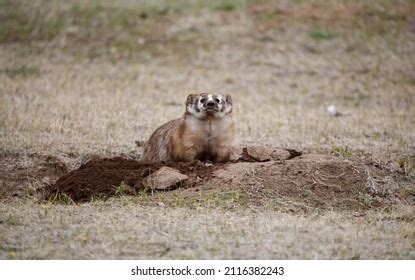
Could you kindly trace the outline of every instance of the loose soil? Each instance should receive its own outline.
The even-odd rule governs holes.
[[[193,163],[172,162],[166,163],[148,163],[120,157],[111,158],[95,159],[88,162],[77,169],[59,178],[56,183],[47,187],[45,195],[46,198],[51,198],[57,194],[62,193],[67,195],[75,201],[85,202],[91,200],[91,198],[106,198],[116,195],[119,191],[120,186],[123,185],[123,194],[134,195],[140,190],[144,190],[143,179],[165,165],[176,169],[190,178],[180,187],[189,188],[202,181],[206,181],[212,178],[212,174],[215,169],[220,168],[221,165],[210,165],[206,166],[204,163],[197,161]]]

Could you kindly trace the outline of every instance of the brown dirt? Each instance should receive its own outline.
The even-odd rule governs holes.
[[[81,166],[80,168],[69,173],[59,178],[56,183],[47,187],[45,194],[45,198],[52,198],[59,193],[63,193],[69,196],[72,200],[81,202],[88,201],[94,197],[107,198],[116,194],[117,187],[124,183],[127,187],[124,194],[134,195],[140,190],[144,189],[142,180],[165,165],[176,169],[190,178],[181,187],[192,187],[198,182],[210,179],[214,170],[220,167],[220,165],[211,165],[207,166],[203,163],[198,161],[193,163],[169,162],[171,163],[148,163],[119,157],[114,158],[94,159]]]
[[[223,169],[215,172],[216,180],[226,182],[229,189],[243,189],[250,197],[269,198],[278,204],[283,204],[290,209],[302,208],[345,209],[357,209],[381,206],[382,204],[377,198],[385,193],[369,194],[367,183],[367,175],[366,170],[374,169],[358,162],[342,159],[334,156],[315,154],[306,154],[283,162],[273,161],[255,164],[243,162],[230,165]],[[376,174],[380,174],[381,170],[375,170]],[[368,197],[369,201],[364,201],[366,194]],[[257,199],[261,204],[265,199]]]

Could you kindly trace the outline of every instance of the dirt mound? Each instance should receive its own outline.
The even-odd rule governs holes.
[[[147,163],[119,157],[99,159],[93,159],[75,170],[59,178],[55,184],[47,186],[45,193],[47,199],[52,199],[60,194],[65,194],[75,201],[88,201],[93,197],[106,198],[119,194],[135,195],[141,190],[148,189],[149,179],[161,182],[173,182],[173,185],[152,188],[152,197],[155,202],[158,195],[162,193],[171,195],[173,201],[178,192],[186,201],[202,200],[212,198],[217,199],[217,194],[227,194],[231,197],[244,198],[244,202],[250,205],[259,205],[266,206],[273,203],[276,207],[295,210],[299,208],[338,209],[358,210],[381,205],[380,201],[369,188],[368,181],[368,171],[372,168],[360,162],[329,155],[309,154],[302,155],[298,151],[259,147],[246,147],[243,151],[239,160],[223,164],[214,164],[197,161],[192,163]],[[161,189],[174,191],[164,192],[157,191]],[[180,186],[179,192],[173,190]],[[180,181],[180,185],[174,183]]]
[[[333,156],[314,154],[307,154],[282,162],[271,161],[262,163],[250,163],[242,162],[230,165],[214,173],[217,182],[226,182],[229,189],[242,189],[252,197],[273,199],[275,203],[302,207],[329,208],[342,208],[347,209],[366,208],[370,206],[379,206],[376,200],[370,205],[365,205],[364,199],[368,191],[366,183],[367,179],[365,168],[359,164]],[[265,199],[257,199],[261,202]]]
[[[57,194],[62,193],[67,195],[72,199],[76,201],[89,201],[92,197],[106,198],[120,193],[132,195],[136,194],[139,190],[144,189],[144,179],[164,166],[167,166],[176,169],[183,174],[187,175],[190,178],[180,187],[190,187],[201,181],[210,179],[214,170],[221,167],[219,165],[204,164],[198,161],[191,163],[172,162],[168,163],[147,163],[119,157],[114,158],[94,159],[81,166],[80,168],[69,173],[59,178],[56,183],[48,187],[45,193],[45,198],[52,198]]]

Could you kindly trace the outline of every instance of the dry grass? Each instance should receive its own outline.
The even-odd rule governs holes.
[[[415,6],[413,1],[351,1],[344,5],[336,1],[287,1],[255,3],[251,1],[213,1],[208,6],[199,1],[143,1],[140,6],[133,1],[65,1],[18,1],[0,0],[7,8],[0,11],[0,148],[5,153],[42,153],[60,155],[71,153],[81,157],[92,153],[137,155],[134,140],[145,140],[155,128],[163,122],[182,115],[184,97],[192,92],[213,91],[231,93],[234,97],[239,142],[264,144],[309,151],[337,152],[344,155],[371,154],[375,161],[401,163],[415,154],[415,34],[413,28]],[[2,258],[255,258],[414,258],[414,225],[404,217],[413,215],[413,205],[398,207],[390,213],[371,213],[357,218],[335,213],[306,217],[272,212],[259,213],[240,210],[234,212],[138,206],[118,198],[104,204],[73,206],[39,205],[24,201],[3,201],[0,208],[0,246]],[[344,116],[331,118],[324,110],[333,103]],[[405,180],[414,183],[412,172]]]
[[[109,201],[75,206],[43,205],[19,202],[0,204],[0,211],[4,213],[0,227],[1,232],[0,241],[2,248],[1,258],[48,259],[88,259],[95,258],[118,259],[152,259],[156,258],[181,259],[360,259],[413,259],[415,255],[413,244],[414,237],[413,214],[410,208],[403,208],[384,213],[368,213],[360,218],[331,212],[321,215],[302,216],[276,212],[257,212],[248,210],[235,212],[193,210],[184,208],[140,207],[128,200],[115,199]]]
[[[235,97],[239,141],[243,143],[250,141],[300,149],[329,149],[343,147],[382,155],[413,154],[415,112],[411,109],[414,102],[414,36],[409,23],[383,21],[379,24],[391,32],[369,35],[360,29],[328,26],[340,35],[317,43],[310,34],[315,27],[284,24],[280,28],[261,33],[256,32],[255,20],[244,12],[219,14],[208,10],[204,16],[184,15],[172,15],[167,19],[173,23],[167,26],[163,39],[169,47],[160,55],[141,63],[131,63],[123,58],[112,62],[105,58],[92,60],[68,54],[66,45],[77,45],[81,56],[85,43],[70,42],[65,31],[50,44],[36,41],[29,44],[4,44],[0,47],[2,71],[1,78],[1,148],[6,151],[37,151],[89,153],[116,153],[133,151],[135,139],[145,140],[154,128],[164,121],[181,115],[183,111],[182,101],[189,92],[218,91],[232,93]],[[185,51],[192,48],[193,42],[206,41],[206,47],[194,50],[188,59],[183,58],[181,36],[197,33],[188,43]],[[348,116],[341,118],[330,118],[326,115],[325,106],[333,103]],[[164,41],[151,43],[135,53],[145,52],[163,45]],[[42,47],[41,55],[36,55],[27,49],[38,48]],[[110,52],[119,52],[116,46],[108,46]],[[23,75],[8,75],[14,69]],[[61,47],[55,47],[56,41],[63,41]],[[36,69],[34,76],[26,69]],[[399,23],[400,29],[392,29]]]

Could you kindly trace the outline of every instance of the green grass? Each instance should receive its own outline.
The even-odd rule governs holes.
[[[240,191],[231,191],[229,192],[221,192],[214,194],[213,198],[211,202],[213,202],[213,207],[218,207],[230,209],[235,207],[236,206],[240,206],[246,203],[246,195],[244,192]],[[209,199],[207,201],[209,205]]]
[[[132,60],[146,63],[155,57],[166,55],[166,48],[171,49],[175,53],[189,56],[194,53],[196,48],[207,50],[215,45],[209,32],[198,32],[191,28],[172,36],[168,31],[169,27],[188,15],[202,15],[201,11],[212,13],[222,12],[243,14],[247,19],[252,20],[255,27],[269,23],[273,26],[273,19],[280,19],[273,28],[282,28],[302,19],[295,16],[291,18],[289,13],[279,18],[278,10],[281,6],[271,1],[232,0],[218,1],[190,1],[186,0],[172,1],[145,1],[131,4],[115,3],[110,4],[98,1],[69,1],[64,4],[56,1],[46,1],[0,0],[0,4],[3,8],[0,14],[0,44],[43,42],[54,42],[54,47],[58,46],[71,54],[78,53],[91,59],[108,58],[115,63],[120,59]],[[371,6],[362,2],[360,9],[355,18],[349,21],[357,23],[351,26],[358,34],[362,33],[385,36],[390,36],[406,23],[410,13],[390,8],[388,3],[384,2]],[[322,28],[315,28],[308,33],[315,42],[323,42],[336,38],[343,31],[336,32]],[[295,1],[289,1],[287,10],[295,12],[305,10],[315,8],[312,4]],[[323,16],[309,20],[306,15],[304,21],[313,26],[327,26]],[[251,14],[250,8],[262,5],[266,7],[257,14]],[[145,44],[136,43],[139,38],[145,39]],[[335,9],[336,5],[332,3],[327,9]],[[405,2],[408,11],[411,11],[411,5]],[[265,35],[259,38],[272,38]],[[333,26],[339,25],[334,21]],[[64,44],[55,44],[59,41]]]
[[[236,9],[237,8],[237,4],[236,1],[229,0],[225,0],[217,4],[215,7],[216,10],[225,11],[232,11]]]
[[[333,39],[337,37],[337,35],[335,32],[323,30],[318,29],[314,29],[310,31],[310,35],[312,39],[318,42],[320,42]]]
[[[57,5],[52,1],[28,2],[24,1],[0,0],[1,11],[0,16],[0,43],[43,41],[49,41],[71,29],[77,32],[71,31],[71,36],[87,41],[91,34],[97,33],[101,36],[114,35],[110,33],[121,32],[136,43],[137,34],[140,30],[145,29],[144,25],[152,21],[159,21],[163,18],[176,18],[180,14],[186,11],[196,11],[206,9],[229,11],[244,7],[245,1],[238,0],[216,1],[209,3],[198,1],[184,4],[179,2],[161,4],[141,3],[128,8],[121,5],[106,6],[99,2],[94,1],[76,2],[69,5]]]
[[[415,155],[411,155],[411,156],[402,157],[402,158],[398,160],[398,163],[400,167],[401,167],[405,174],[411,176],[415,176]]]
[[[23,64],[17,67],[13,67],[2,69],[0,70],[0,74],[3,73],[10,77],[10,78],[23,77],[39,76],[40,74],[40,69],[37,67],[29,66],[25,64]]]
[[[58,204],[67,205],[75,204],[71,197],[64,193],[57,193],[54,198],[53,198],[51,202],[54,203]]]
[[[120,196],[125,195],[128,187],[125,183],[123,180],[120,184],[121,185],[115,186],[115,190],[114,193],[116,196]]]
[[[42,7],[36,7],[38,8],[31,7],[30,2],[6,0],[0,0],[0,6],[2,7],[2,11],[0,14],[0,43],[23,42],[28,42],[34,40],[51,40],[61,32],[64,26],[63,16],[62,16],[61,12],[57,12],[51,13],[51,11]]]
[[[345,157],[349,157],[353,155],[353,152],[349,147],[345,146],[344,147],[340,146],[335,146],[332,148],[332,152],[334,152],[334,153]]]
[[[370,207],[373,203],[374,201],[374,197],[367,193],[360,193],[359,196],[359,200],[362,205],[366,207]]]

